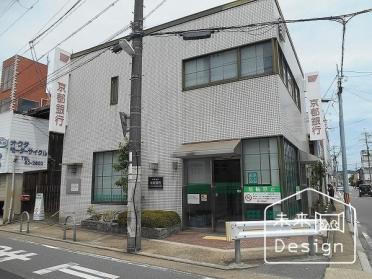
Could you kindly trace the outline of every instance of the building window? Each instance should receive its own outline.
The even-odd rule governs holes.
[[[17,110],[20,112],[24,113],[27,112],[32,109],[39,107],[39,103],[35,101],[24,99],[20,98],[18,101],[18,106]]]
[[[120,171],[116,171],[113,166],[118,163],[118,151],[109,151],[107,152],[100,152],[94,153],[93,186],[93,191],[92,203],[125,203],[127,200],[127,195],[126,191],[123,191],[122,187],[116,185],[116,182],[120,179],[121,175]]]
[[[209,57],[201,57],[203,58],[199,58],[191,60],[185,63],[185,86],[187,87],[191,87],[199,85],[207,84],[209,81]]]
[[[14,65],[13,64],[3,68],[2,79],[2,87],[1,87],[3,91],[10,89],[11,89],[13,80],[14,69]]]
[[[299,110],[301,110],[301,101],[299,88],[294,77],[290,68],[285,58],[283,53],[279,47],[279,74],[281,77],[285,86],[287,87],[288,91]]]
[[[118,104],[118,88],[119,84],[118,83],[119,79],[118,76],[111,78],[111,88],[110,101],[110,105],[114,105]]]
[[[279,178],[278,151],[277,138],[263,138],[261,139],[256,139],[244,140],[243,145],[243,153],[244,157],[243,161],[244,171],[244,185],[268,185],[275,186],[280,185]],[[251,176],[256,177],[256,182],[252,183],[249,178]]]
[[[266,74],[271,73],[273,69],[272,64],[272,45],[271,41],[262,43],[251,46],[248,46],[241,49],[241,76],[250,76],[255,75]]]
[[[297,148],[292,145],[288,141],[284,140],[284,176],[285,182],[283,191],[286,197],[295,193],[296,193],[296,186],[299,186],[299,174],[298,157],[298,153]],[[287,216],[294,217],[297,212],[299,211],[299,207],[296,199],[289,199],[283,203],[284,208],[284,212],[287,212]]]
[[[265,74],[270,74],[273,72],[272,53],[272,41],[267,41],[262,43],[258,43],[251,45],[211,54],[201,57],[191,59],[184,62],[184,74],[183,78],[184,82],[184,89],[189,89],[216,84],[222,81],[229,81],[247,77]],[[238,66],[240,64],[240,72]]]
[[[210,59],[211,69],[211,82],[212,82],[231,79],[237,77],[237,50],[232,50],[230,51],[226,51],[212,55],[211,55]]]
[[[9,99],[3,99],[5,100],[0,100],[0,113],[5,112],[10,110],[10,108],[11,100]]]

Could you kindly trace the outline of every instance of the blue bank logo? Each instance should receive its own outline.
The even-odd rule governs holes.
[[[0,137],[0,148],[4,148],[8,146],[8,140],[2,137]]]

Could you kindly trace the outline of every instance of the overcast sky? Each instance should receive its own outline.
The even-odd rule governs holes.
[[[355,169],[356,164],[360,165],[360,149],[364,147],[361,134],[364,128],[372,133],[372,38],[371,34],[372,24],[372,13],[357,16],[347,25],[345,59],[345,76],[344,107],[347,150],[349,169]],[[333,22],[291,23],[289,29],[304,72],[320,71],[322,94],[327,93],[325,97],[335,98],[336,83],[330,86],[336,74],[336,64],[340,64],[341,42],[341,25]],[[5,33],[0,36],[0,62],[12,56],[29,41],[52,16],[65,5],[65,10],[73,5],[76,0],[39,0],[28,13]],[[131,21],[134,0],[120,0],[115,6],[79,33],[60,46],[67,51],[76,52],[101,43],[111,35]],[[286,19],[293,19],[337,15],[372,8],[372,0],[279,0],[282,11]],[[39,57],[110,4],[115,0],[86,0],[82,6],[36,46],[35,50]],[[145,21],[145,27],[150,27],[225,3],[232,2],[227,0],[167,0],[164,5]],[[0,0],[0,34],[29,7],[37,0],[19,0],[20,4],[14,4],[6,14],[2,13],[12,0]],[[323,106],[327,113],[331,145],[339,146],[338,111],[338,103],[333,103],[329,106]],[[160,0],[145,0],[145,15],[162,1]],[[30,52],[24,55],[31,58]]]

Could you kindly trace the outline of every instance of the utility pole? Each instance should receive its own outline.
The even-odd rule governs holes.
[[[342,42],[341,59],[341,63],[340,72],[338,72],[338,89],[339,113],[340,140],[341,145],[342,161],[342,173],[344,193],[344,202],[348,205],[350,202],[350,192],[348,184],[347,159],[346,152],[345,133],[344,126],[343,103],[342,95],[343,89],[342,84],[344,76],[343,73],[344,60],[345,44],[345,40],[346,26],[352,18],[362,14],[371,12],[371,9],[366,10],[347,15],[341,16],[335,20],[342,25]],[[349,207],[345,204],[345,219],[350,223],[350,214]]]
[[[369,181],[370,185],[372,181],[371,178],[371,171],[370,156],[369,147],[368,142],[369,144],[368,139],[369,139],[371,135],[369,133],[365,132],[363,133],[365,138],[364,138],[366,146],[367,152],[368,169],[369,179]],[[362,155],[362,159],[363,161],[363,157]]]
[[[340,72],[338,72],[338,91],[337,96],[338,94],[339,110],[339,116],[340,138],[341,149],[342,161],[342,177],[344,193],[344,202],[349,205],[350,201],[350,192],[348,184],[347,161],[346,152],[345,133],[344,126],[343,103],[342,95],[343,89],[342,84],[343,78],[344,50],[345,41],[346,25],[352,17],[348,18],[349,19],[342,18],[340,21],[343,27],[342,32],[342,46],[341,61],[341,65]],[[345,205],[345,219],[350,223],[350,214],[349,209],[347,205]]]
[[[129,169],[128,186],[128,202],[127,237],[127,251],[131,253],[141,250],[141,188],[140,184],[141,166],[141,105],[142,83],[142,60],[143,38],[143,0],[135,0],[134,7],[134,20],[132,24],[132,32],[131,36],[132,40],[132,45],[134,52],[132,56],[131,92],[130,107],[129,147],[129,161],[130,165]]]

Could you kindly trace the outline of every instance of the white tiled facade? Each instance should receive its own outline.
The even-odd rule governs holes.
[[[275,26],[249,32],[222,32],[213,34],[211,39],[192,41],[185,41],[176,36],[148,36],[144,38],[143,63],[142,130],[142,170],[141,181],[143,208],[173,210],[182,215],[182,181],[183,175],[182,160],[174,158],[172,154],[184,143],[283,135],[301,150],[308,151],[304,117],[291,98],[279,75],[270,75],[186,91],[182,91],[182,60],[189,58],[276,37],[278,32]],[[64,144],[60,211],[61,217],[74,212],[78,218],[84,218],[91,203],[93,152],[115,150],[123,138],[119,116],[120,111],[129,113],[131,59],[123,52],[115,55],[109,51],[93,61],[71,73],[68,106],[68,123]],[[219,26],[242,25],[258,22],[278,20],[279,14],[275,0],[258,0],[184,23],[161,31],[184,30]],[[66,164],[82,163],[81,184],[81,195],[66,195]],[[280,44],[300,88],[302,100],[304,98],[302,74],[288,38]],[[119,76],[119,105],[110,106],[110,79],[115,76]],[[147,183],[148,176],[164,176],[164,190],[148,190]],[[121,208],[125,207],[121,205],[95,205],[99,210]],[[149,163],[159,163],[159,169],[155,172],[149,169]],[[101,51],[97,50],[82,59],[88,59]],[[178,162],[179,167],[175,171],[172,167],[173,162]]]

